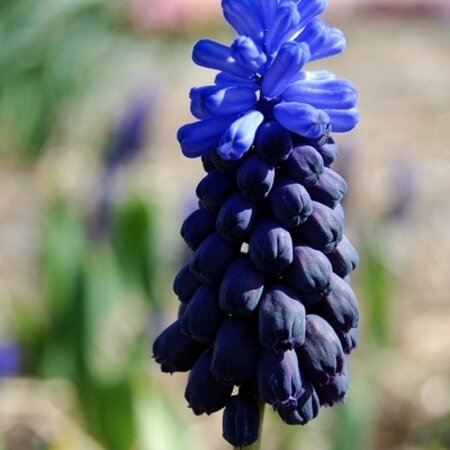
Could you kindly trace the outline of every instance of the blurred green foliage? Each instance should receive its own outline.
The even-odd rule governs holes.
[[[49,140],[57,139],[61,120],[72,101],[104,75],[106,66],[113,60],[123,43],[131,39],[130,30],[126,28],[126,14],[121,14],[124,3],[116,0],[103,1],[99,0],[1,0],[0,5],[0,41],[3,47],[0,56],[0,152],[17,152],[30,159],[41,154]]]

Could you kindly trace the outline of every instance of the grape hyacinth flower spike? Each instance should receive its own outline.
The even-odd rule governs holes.
[[[264,403],[269,403],[285,423],[303,425],[317,416],[321,406],[330,406],[344,401],[348,387],[348,355],[357,344],[359,312],[356,298],[349,283],[349,274],[358,264],[357,252],[343,232],[344,213],[340,203],[347,190],[347,183],[331,167],[338,155],[338,147],[331,134],[351,131],[358,124],[357,91],[351,83],[326,70],[305,70],[308,63],[341,53],[346,48],[343,33],[319,18],[327,6],[327,0],[222,0],[223,15],[238,35],[229,46],[204,38],[194,46],[192,57],[196,64],[217,71],[213,85],[192,88],[190,93],[191,111],[197,121],[181,127],[177,133],[182,152],[188,158],[200,157],[206,174],[196,188],[200,207],[183,222],[180,234],[194,254],[175,278],[174,291],[181,303],[178,319],[154,342],[154,358],[165,372],[190,371],[185,398],[195,414],[212,413],[224,408],[223,437],[237,449],[258,444]],[[234,386],[238,386],[240,393],[232,395]]]

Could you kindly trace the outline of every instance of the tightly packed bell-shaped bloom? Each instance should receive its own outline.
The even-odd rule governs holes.
[[[223,417],[223,436],[229,443],[235,447],[240,448],[253,444],[259,437],[260,413],[257,401],[249,395],[241,392],[239,394],[231,397],[228,402],[224,410]]]
[[[180,127],[177,137],[184,155],[191,158],[199,157],[206,173],[195,188],[200,207],[185,219],[181,227],[181,237],[193,253],[174,278],[173,290],[180,302],[177,321],[164,330],[153,345],[154,358],[164,372],[190,371],[185,398],[195,414],[210,414],[223,408],[223,437],[235,447],[243,448],[259,438],[260,403],[270,404],[286,424],[302,426],[317,417],[322,406],[332,406],[345,400],[349,385],[347,357],[358,344],[359,306],[350,284],[349,275],[358,265],[358,254],[343,230],[345,215],[341,203],[347,191],[347,182],[331,167],[340,153],[332,133],[350,131],[358,122],[357,91],[351,83],[326,70],[307,71],[308,63],[341,53],[346,46],[343,34],[318,17],[326,8],[328,0],[221,0],[224,17],[238,35],[228,46],[205,38],[194,46],[192,56],[195,64],[218,71],[211,85],[192,88],[190,93],[191,111],[197,121]],[[234,386],[239,386],[239,394],[232,396]]]

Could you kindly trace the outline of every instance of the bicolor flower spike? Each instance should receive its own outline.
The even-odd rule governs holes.
[[[338,146],[330,134],[351,131],[358,123],[357,90],[351,83],[326,70],[307,71],[308,63],[342,53],[346,44],[344,34],[320,18],[327,6],[327,0],[222,0],[223,15],[238,36],[228,45],[202,38],[194,47],[192,57],[195,64],[218,71],[212,85],[190,89],[191,112],[197,120],[180,128],[177,135],[183,155],[190,158],[200,157],[206,174],[195,189],[200,205],[181,225],[181,237],[194,253],[174,278],[173,289],[180,301],[177,320],[158,337],[153,348],[155,358],[164,372],[190,371],[185,397],[194,414],[210,414],[224,408],[223,437],[237,449],[250,445],[259,438],[261,403],[269,403],[285,423],[303,425],[315,418],[323,406],[332,406],[345,400],[349,384],[347,356],[358,344],[359,309],[347,275],[358,266],[358,253],[343,232],[344,214],[341,202],[348,189],[346,181],[330,167],[339,155]],[[233,386],[239,386],[239,394],[232,396]]]

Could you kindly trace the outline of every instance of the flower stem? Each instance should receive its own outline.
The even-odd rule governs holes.
[[[264,416],[265,403],[260,400],[258,400],[258,405],[260,413],[260,417],[259,434],[257,441],[256,441],[252,444],[251,445],[240,448],[236,447],[233,447],[233,450],[260,450],[261,448],[261,443],[262,431]]]

